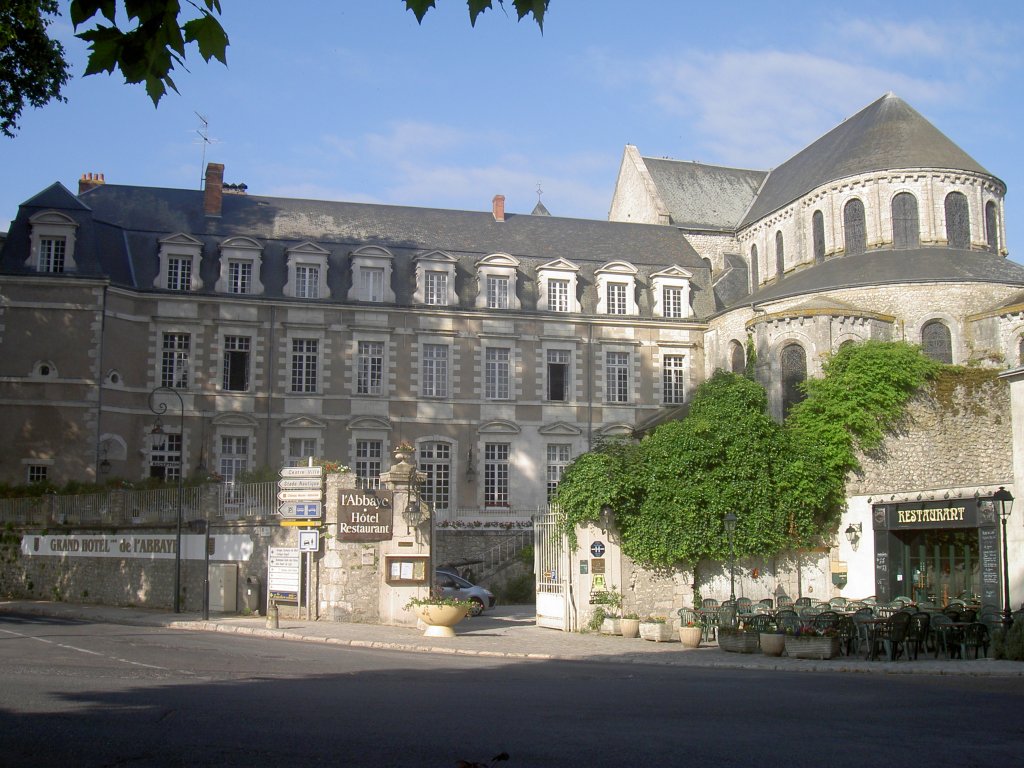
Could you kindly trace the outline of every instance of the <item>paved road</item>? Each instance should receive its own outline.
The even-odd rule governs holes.
[[[455,766],[460,759],[485,760],[502,751],[509,752],[508,768],[531,766],[734,765],[838,766],[891,765],[963,766],[1017,765],[1024,735],[1019,714],[1024,699],[1018,678],[998,676],[864,675],[588,661],[528,660],[491,656],[419,653],[261,638],[222,632],[198,632],[0,613],[0,764],[24,766],[261,766],[266,765]]]

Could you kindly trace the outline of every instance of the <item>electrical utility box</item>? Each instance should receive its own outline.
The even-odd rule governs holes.
[[[237,587],[238,575],[237,564],[214,564],[209,567],[209,609],[213,612],[223,612],[232,613],[237,612]]]

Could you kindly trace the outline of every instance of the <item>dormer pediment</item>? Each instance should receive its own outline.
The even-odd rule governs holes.
[[[215,416],[212,420],[213,425],[221,427],[239,427],[256,428],[258,423],[256,419],[245,414],[239,413],[225,413]]]
[[[635,266],[624,261],[613,261],[607,263],[602,267],[596,270],[595,274],[599,275],[603,274],[620,275],[625,275],[634,276],[638,274],[638,270]]]
[[[186,233],[179,232],[161,239],[157,242],[164,247],[179,247],[193,250],[202,248],[202,242]]]
[[[453,265],[458,263],[456,258],[445,252],[437,250],[418,255],[413,258],[414,263],[428,262],[446,265]]]
[[[309,241],[306,241],[294,247],[287,249],[286,253],[290,255],[309,256],[320,258],[325,258],[330,256],[330,252],[318,245]]]
[[[282,427],[286,428],[303,429],[327,429],[326,422],[306,416],[300,416],[287,420],[282,423]]]
[[[62,227],[70,227],[77,228],[78,224],[75,220],[63,213],[52,210],[46,210],[38,213],[30,217],[29,221],[33,226],[40,225],[46,225]]]
[[[690,280],[693,276],[692,272],[677,265],[672,265],[672,266],[664,270],[652,274],[651,278],[670,278]]]
[[[609,424],[597,431],[598,436],[603,437],[630,437],[634,434],[634,429],[632,425],[623,423],[617,424]]]
[[[538,272],[550,270],[552,271],[571,272],[578,272],[580,268],[579,266],[563,258],[560,258],[544,264],[537,268]]]
[[[476,263],[478,269],[485,266],[494,267],[501,267],[515,269],[520,268],[520,261],[509,254],[505,253],[495,253],[485,256]]]
[[[231,249],[244,250],[255,250],[262,251],[262,247],[258,242],[251,238],[242,236],[238,236],[226,239],[220,243],[221,250]]]
[[[352,259],[361,258],[366,259],[393,260],[393,255],[388,249],[378,246],[364,246],[357,249],[351,253]]]

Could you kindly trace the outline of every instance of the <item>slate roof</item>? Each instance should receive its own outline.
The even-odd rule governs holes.
[[[753,200],[767,173],[763,171],[736,169],[684,161],[643,157],[643,161],[664,203],[669,211],[673,225],[685,228],[733,231]]]
[[[892,169],[923,168],[956,169],[993,176],[904,101],[892,93],[888,93],[820,138],[769,173],[760,192],[750,209],[743,218],[740,226],[747,226],[794,201],[814,189],[831,181],[858,174]]]
[[[791,297],[849,288],[864,287],[886,284],[902,284],[952,282],[988,282],[1024,286],[1024,266],[985,251],[968,251],[943,247],[928,247],[906,250],[880,250],[857,255],[830,259],[821,264],[801,270],[763,288],[742,300],[741,304],[760,303]]]

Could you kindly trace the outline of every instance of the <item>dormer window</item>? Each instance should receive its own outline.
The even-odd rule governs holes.
[[[479,289],[475,305],[479,308],[520,310],[520,303],[516,292],[517,272],[520,262],[508,254],[490,254],[476,264]]]
[[[234,237],[220,244],[221,262],[220,275],[215,288],[217,292],[242,295],[262,295],[263,286],[260,280],[260,273],[262,258],[262,247],[253,239],[242,237]]]
[[[202,284],[198,276],[201,257],[202,242],[184,233],[179,233],[159,240],[159,271],[154,281],[154,288],[180,292],[186,292],[200,289]]]
[[[288,267],[288,279],[284,289],[285,295],[301,299],[322,299],[331,298],[326,279],[329,253],[330,252],[312,243],[307,242],[286,251]]]
[[[76,267],[74,256],[77,223],[69,217],[56,211],[44,211],[30,218],[31,232],[31,249],[30,262],[38,272],[58,274],[75,271]]]
[[[617,315],[636,315],[638,311],[635,298],[635,277],[638,270],[633,266],[625,262],[610,262],[596,272],[598,296],[597,310],[598,314]]]
[[[454,287],[456,259],[438,250],[415,258],[415,287],[413,297],[413,302],[430,306],[450,306],[456,303]]]
[[[579,267],[563,258],[543,265],[538,268],[539,291],[538,304],[538,309],[562,313],[579,312],[580,308],[577,296],[577,276]]]
[[[353,281],[348,296],[348,300],[378,303],[395,303],[395,294],[391,287],[393,255],[386,249],[375,246],[368,246],[356,250],[352,254]]]
[[[673,318],[683,318],[692,316],[690,301],[691,294],[690,281],[693,274],[677,265],[668,269],[652,275],[652,279],[654,306],[653,310],[656,317]]]

